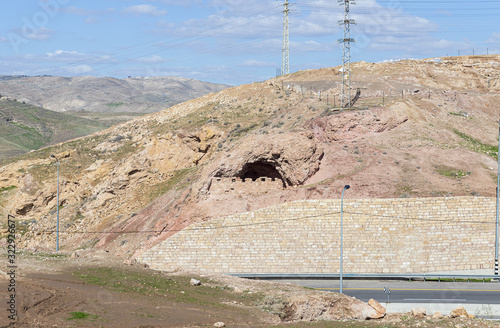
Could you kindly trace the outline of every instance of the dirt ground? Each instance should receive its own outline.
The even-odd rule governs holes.
[[[216,322],[224,322],[226,327],[404,327],[451,327],[455,328],[474,327],[500,327],[500,324],[476,319],[447,319],[435,320],[415,318],[408,314],[390,315],[381,320],[357,321],[350,320],[311,322],[285,322],[284,300],[324,293],[289,284],[284,284],[262,281],[254,281],[225,276],[205,275],[183,272],[162,273],[137,265],[125,265],[120,258],[104,253],[88,253],[76,258],[65,255],[42,253],[18,253],[17,272],[15,277],[17,321],[12,321],[6,316],[9,282],[2,270],[0,278],[0,302],[4,308],[0,322],[0,327],[205,327],[213,327]],[[191,277],[200,280],[201,286],[190,285]],[[348,296],[339,295],[339,299],[348,299]]]

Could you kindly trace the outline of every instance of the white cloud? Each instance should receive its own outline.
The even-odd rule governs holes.
[[[66,73],[66,74],[73,75],[80,75],[89,73],[93,71],[92,67],[88,65],[77,65],[79,66],[68,67],[65,69]]]
[[[31,40],[37,40],[42,41],[50,39],[53,34],[55,33],[54,31],[45,27],[41,27],[41,28],[34,29],[26,28],[20,28],[12,29],[11,31],[20,36],[26,39]]]
[[[63,8],[62,10],[64,13],[78,15],[85,16],[92,15],[96,14],[96,11],[92,10],[87,10],[89,9],[75,7],[71,6],[72,7]]]
[[[268,62],[255,60],[247,60],[240,64],[240,66],[251,67],[274,67],[275,65],[275,63]]]
[[[89,16],[85,21],[86,24],[95,24],[101,21],[95,16]]]
[[[136,14],[152,16],[162,16],[167,15],[167,11],[163,10],[159,10],[156,6],[144,4],[140,5],[136,5],[128,7],[123,9],[123,13],[130,14]]]
[[[45,54],[49,57],[52,57],[64,55],[72,55],[70,56],[77,55],[84,55],[74,51],[67,51],[61,50],[57,50],[52,53],[49,52]]]
[[[161,57],[162,56],[157,55],[153,55],[150,57],[142,57],[137,59],[137,61],[146,64],[157,64],[167,62],[168,60]]]

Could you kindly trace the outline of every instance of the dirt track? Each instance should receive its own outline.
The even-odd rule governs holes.
[[[108,259],[104,261],[105,265],[99,265],[94,259],[71,259],[28,255],[19,266],[16,281],[16,300],[19,316],[16,327],[100,327],[184,327],[213,326],[214,322],[223,321],[233,327],[254,327],[277,320],[275,316],[269,315],[250,306],[244,305],[253,301],[251,297],[247,300],[240,294],[233,297],[230,291],[212,286],[193,287],[189,283],[189,277],[179,276],[171,279],[160,273],[140,267],[126,266],[117,261]],[[5,291],[2,295],[2,305],[7,301],[7,280],[2,276],[0,283],[0,290]],[[73,313],[84,313],[89,315],[83,319],[70,319]],[[7,327],[6,318],[4,314],[0,326]],[[162,285],[171,287],[167,294],[161,289]],[[195,297],[194,293],[201,293],[208,297]],[[120,273],[116,277],[111,273]],[[210,294],[210,289],[216,290]]]

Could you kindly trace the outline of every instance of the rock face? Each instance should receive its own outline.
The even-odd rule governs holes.
[[[282,180],[285,187],[301,185],[318,171],[324,152],[321,146],[314,140],[310,134],[301,134],[291,133],[286,135],[254,136],[245,138],[232,150],[228,152],[227,157],[220,161],[213,164],[209,170],[208,177],[236,177],[252,179],[256,179],[260,177],[268,177]]]

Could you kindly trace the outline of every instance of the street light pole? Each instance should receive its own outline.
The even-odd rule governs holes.
[[[496,197],[497,195],[496,204],[496,225],[495,232],[496,230],[495,237],[495,265],[494,274],[497,275],[499,274],[499,210],[500,204],[499,206],[500,180],[500,120],[499,122],[499,146],[497,156],[498,160],[497,177],[497,188]]]
[[[52,155],[50,156],[55,159],[56,159],[57,171],[57,194],[56,199],[57,197],[56,204],[57,217],[56,230],[56,252],[60,251],[59,250],[59,160],[56,156]]]
[[[349,185],[345,185],[341,196],[341,218],[340,239],[340,293],[344,292],[343,291],[342,289],[343,287],[343,199],[345,190],[349,189],[350,187]]]

